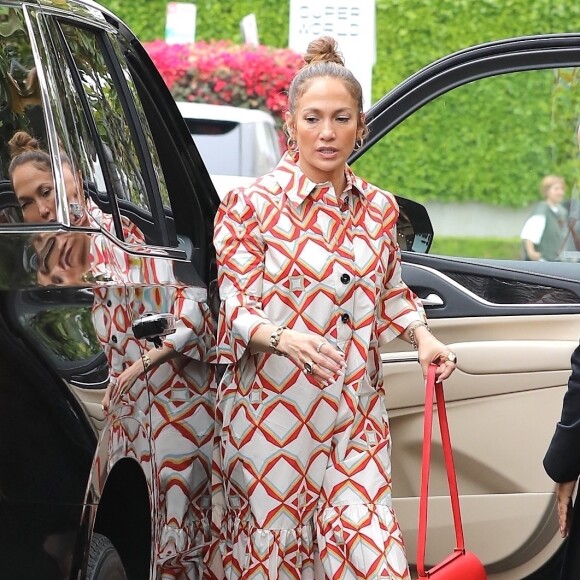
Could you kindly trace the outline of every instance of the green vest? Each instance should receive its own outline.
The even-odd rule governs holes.
[[[544,231],[539,243],[534,248],[539,252],[544,260],[551,261],[558,261],[567,232],[568,215],[566,209],[561,205],[558,206],[558,212],[553,211],[547,202],[540,202],[534,208],[531,215],[542,215],[546,218],[546,223]]]

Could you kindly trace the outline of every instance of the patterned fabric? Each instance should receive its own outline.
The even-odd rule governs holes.
[[[217,392],[218,443],[214,454],[213,515],[223,559],[223,579],[312,579],[321,560],[326,577],[334,579],[375,578],[409,579],[401,533],[391,505],[390,436],[384,404],[379,345],[399,335],[411,322],[425,318],[420,303],[401,279],[400,253],[396,238],[398,208],[393,196],[359,179],[345,166],[347,186],[338,199],[330,183],[316,184],[308,180],[288,153],[275,170],[244,189],[232,190],[224,200],[216,216],[214,241],[218,259],[221,308],[218,329],[218,358],[228,366]],[[345,377],[322,389],[288,359],[268,353],[253,354],[248,347],[253,331],[265,322],[324,337],[346,353]]]
[[[113,415],[107,433],[111,464],[124,457],[135,457],[143,467],[149,465],[148,483],[154,503],[153,540],[156,549],[152,563],[152,577],[162,580],[182,580],[201,577],[198,549],[209,540],[211,501],[210,489],[215,399],[215,352],[214,323],[207,303],[207,289],[181,286],[175,276],[170,261],[143,256],[133,257],[103,236],[92,237],[91,262],[93,276],[106,275],[113,278],[112,286],[102,285],[94,288],[93,322],[110,366],[110,379],[113,384],[122,372],[152,346],[149,342],[135,339],[131,326],[133,321],[148,312],[169,312],[175,315],[176,331],[165,337],[164,344],[180,354],[151,370],[146,380],[144,376],[138,379],[129,392],[113,403]],[[144,244],[143,234],[130,221],[123,221],[123,231],[127,243]],[[103,227],[113,231],[113,225],[108,216],[93,208],[91,214]],[[125,420],[130,412],[137,421]]]

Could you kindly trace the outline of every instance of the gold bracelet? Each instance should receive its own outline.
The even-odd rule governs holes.
[[[410,324],[407,329],[409,340],[414,349],[418,351],[418,344],[416,340],[415,333],[416,329],[420,327],[425,327],[427,331],[431,332],[429,327],[427,323],[422,321],[417,321]]]
[[[280,356],[284,356],[284,353],[283,353],[277,349],[280,339],[282,332],[288,328],[284,326],[280,326],[274,331],[270,337],[269,344],[274,354]]]
[[[152,362],[149,356],[145,354],[144,353],[141,357],[141,359],[143,364],[143,368],[145,373],[148,371],[151,366]]]

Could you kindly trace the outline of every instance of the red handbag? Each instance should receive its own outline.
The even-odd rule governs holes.
[[[442,382],[435,382],[435,373],[436,365],[429,365],[426,384],[424,431],[418,532],[417,561],[418,580],[486,580],[487,576],[483,565],[476,555],[465,549],[455,469],[453,459]],[[430,569],[426,571],[424,562],[425,558],[427,523],[428,489],[431,450],[434,392],[436,399],[443,451],[448,480],[456,539],[456,547],[452,554]]]

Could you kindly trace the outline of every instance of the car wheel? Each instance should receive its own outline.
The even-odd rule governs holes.
[[[86,580],[127,580],[127,576],[120,557],[114,546],[108,538],[102,535],[94,533],[92,538],[87,569]]]

